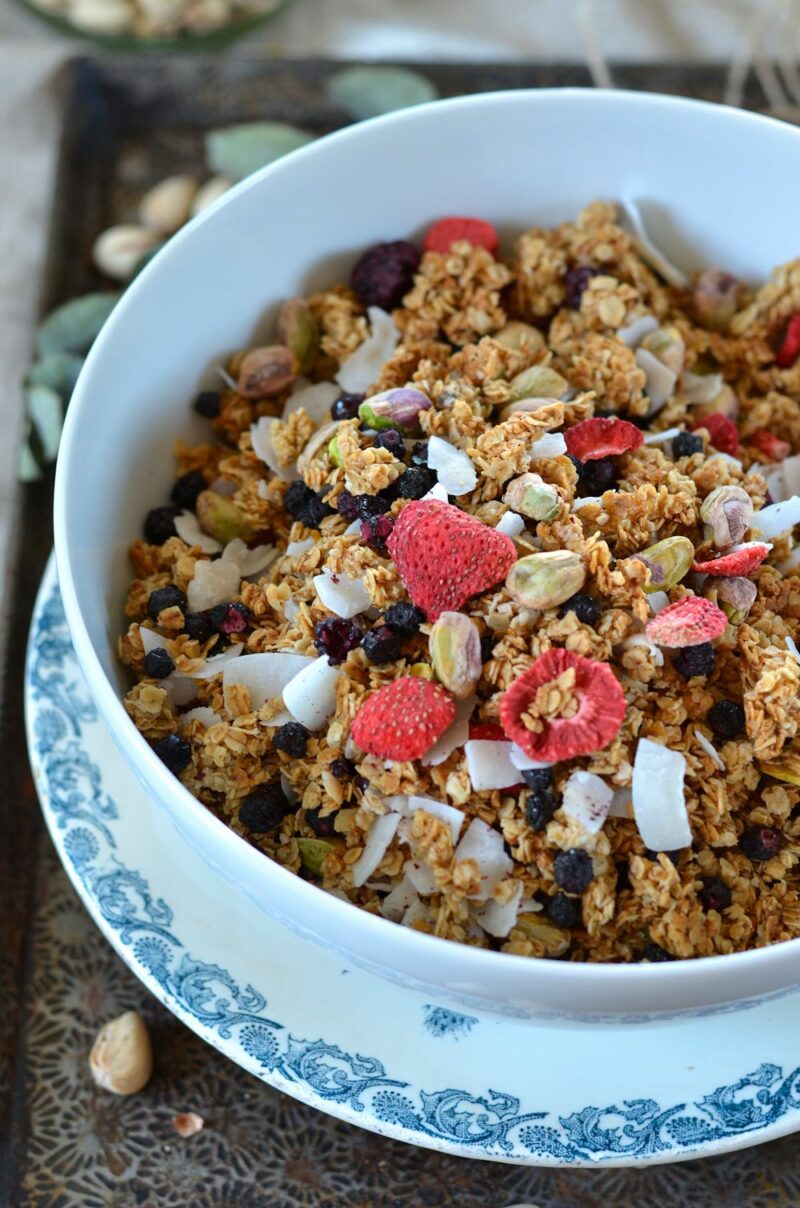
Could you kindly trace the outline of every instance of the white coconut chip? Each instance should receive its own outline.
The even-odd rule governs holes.
[[[406,911],[401,920],[401,925],[408,927],[412,927],[419,922],[428,922],[429,911],[419,897],[416,897],[414,901]]]
[[[312,536],[299,541],[293,541],[288,543],[285,551],[286,555],[293,557],[298,557],[309,551],[315,544],[315,540]]]
[[[531,461],[544,460],[564,455],[567,451],[567,446],[563,433],[547,432],[530,446],[528,450],[528,455]]]
[[[647,596],[647,600],[650,611],[653,615],[657,615],[661,610],[669,605],[670,601],[668,594],[663,591],[656,591],[651,593]]]
[[[468,772],[473,790],[477,792],[511,787],[520,782],[520,773],[511,760],[511,741],[474,739],[466,742],[464,748]]]
[[[199,561],[195,564],[194,575],[187,588],[188,607],[191,612],[202,612],[231,599],[239,591],[241,576],[238,565],[231,561],[220,558],[214,561]]]
[[[217,724],[223,720],[214,710],[207,706],[198,706],[181,715],[180,722],[183,723],[198,722],[207,728]]]
[[[280,780],[282,791],[288,802],[297,809],[301,803],[301,799],[294,786],[286,773],[282,771],[280,774]]]
[[[653,415],[663,407],[674,392],[677,379],[677,375],[647,349],[638,348],[635,353],[635,360],[638,367],[645,373],[646,381],[645,390],[650,401],[648,415]]]
[[[662,652],[658,645],[653,642],[644,634],[634,634],[625,639],[621,645],[622,650],[627,650],[638,647],[643,647],[647,649],[651,656],[654,665],[660,668],[664,666],[664,657]]]
[[[755,470],[764,477],[772,503],[781,503],[800,492],[800,475],[797,475],[797,483],[790,489],[783,468],[783,463],[778,466],[763,466],[755,461],[750,463],[750,474]]]
[[[429,866],[418,861],[410,860],[405,863],[404,870],[405,876],[418,894],[426,896],[436,892],[438,888],[434,872]]]
[[[722,373],[696,374],[684,369],[681,378],[682,390],[687,402],[691,405],[706,403],[711,401],[719,395],[725,385]]]
[[[800,651],[794,639],[791,635],[786,635],[784,640],[787,648],[797,661],[800,662]]]
[[[258,484],[257,491],[260,498],[265,500],[269,498],[269,492],[268,483],[264,480],[260,480]]]
[[[489,934],[497,938],[506,938],[515,924],[520,910],[523,888],[522,882],[517,882],[513,894],[509,900],[502,903],[492,900],[481,911],[477,913],[476,918],[482,928]]]
[[[439,436],[433,435],[429,437],[427,463],[428,467],[436,472],[438,480],[448,494],[456,497],[471,493],[477,487],[477,474],[474,466],[467,454]]]
[[[692,837],[684,794],[685,757],[679,752],[645,738],[639,738],[633,768],[632,793],[634,816],[639,832],[646,847],[654,851],[672,851],[691,845]]]
[[[351,393],[365,392],[379,377],[385,362],[389,360],[400,338],[400,334],[390,314],[375,306],[367,308],[367,314],[371,327],[370,335],[340,366],[336,379],[342,390]]]
[[[393,888],[380,904],[379,909],[383,917],[395,922],[399,922],[407,911],[419,898],[410,881],[406,878]]]
[[[446,489],[441,483],[437,482],[421,497],[421,501],[434,499],[446,503],[448,502],[448,494]]]
[[[633,819],[633,813],[632,792],[630,788],[616,788],[613,793],[611,802],[608,813],[608,817],[613,817],[629,819]]]
[[[480,900],[486,900],[500,881],[511,873],[514,864],[511,858],[506,854],[502,835],[478,818],[474,818],[461,839],[454,853],[454,860],[472,859],[478,864],[480,878],[480,889],[476,894],[467,896]]]
[[[307,379],[300,378],[294,384],[284,407],[281,417],[283,421],[302,407],[317,426],[330,419],[330,408],[342,392],[336,384],[324,381],[314,384],[309,383]]]
[[[321,656],[303,668],[285,687],[283,691],[284,704],[295,719],[312,732],[321,729],[331,715],[335,712],[337,684],[341,674],[340,668],[330,664],[327,657]]]
[[[637,347],[643,338],[652,331],[656,330],[659,325],[657,318],[651,315],[645,315],[618,329],[616,334],[626,347]]]
[[[768,506],[755,513],[751,523],[751,530],[758,533],[765,539],[779,536],[793,527],[800,522],[800,495],[794,495],[787,499]]]
[[[361,856],[352,866],[353,883],[357,887],[361,887],[378,867],[393,839],[400,821],[400,815],[396,813],[389,813],[376,818],[369,831]]]
[[[566,815],[576,820],[588,833],[595,834],[601,829],[607,817],[613,796],[613,791],[600,776],[584,771],[576,771],[571,774],[563,789],[561,807]]]
[[[632,240],[643,259],[662,276],[666,282],[682,290],[688,286],[689,280],[685,273],[668,259],[652,241],[647,231],[637,202],[630,198],[626,198],[622,200],[623,210],[633,231]]]
[[[572,512],[576,512],[589,505],[593,505],[602,506],[602,496],[587,496],[576,498],[573,502],[570,509]]]
[[[284,614],[286,619],[291,622],[295,621],[300,611],[300,607],[296,600],[291,597],[284,602],[283,607]]]
[[[781,474],[781,478],[785,493],[784,497],[790,497],[796,494],[800,494],[800,454],[786,457],[777,468]],[[769,479],[766,475],[771,494],[773,494]],[[771,472],[777,467],[770,467]],[[779,500],[773,495],[776,502]]]
[[[293,481],[297,476],[296,466],[294,462],[290,467],[280,467],[277,453],[272,442],[270,430],[275,418],[274,416],[262,416],[250,428],[251,440],[253,451],[258,458],[263,461],[276,476],[285,482]]]
[[[220,653],[207,658],[197,670],[187,673],[193,679],[209,679],[224,669],[227,664],[241,656],[244,649],[243,644],[232,644]]]
[[[404,797],[399,796],[384,798],[384,804],[407,819],[411,820],[419,809],[450,827],[450,835],[455,845],[461,832],[461,828],[464,824],[464,813],[453,805],[449,805],[444,801],[437,801],[432,797]],[[409,832],[408,839],[412,838]]]
[[[695,729],[694,735],[698,743],[704,751],[711,759],[715,766],[721,771],[725,771],[725,766],[724,762],[712,744],[701,731]]]
[[[268,545],[259,545],[250,550],[241,539],[235,538],[225,546],[221,558],[222,562],[235,564],[238,569],[241,578],[247,578],[259,574],[276,560],[280,553],[275,547]]]
[[[160,681],[160,686],[166,690],[170,701],[173,707],[178,709],[190,704],[197,698],[198,692],[194,679],[178,672],[174,673]]]
[[[508,510],[501,518],[495,527],[496,531],[513,538],[519,536],[525,529],[525,521],[523,517],[518,514]]]
[[[313,581],[319,600],[325,607],[338,616],[347,619],[355,616],[371,606],[371,600],[362,578],[354,579],[342,574],[334,575],[326,567],[321,574],[313,577]]]
[[[141,640],[145,655],[149,653],[154,649],[166,649],[169,640],[156,631],[142,625],[139,629],[139,635]]]
[[[184,510],[174,518],[174,524],[178,537],[188,545],[199,547],[204,553],[219,553],[223,548],[220,542],[203,531],[200,526],[196,515],[190,511]]]
[[[659,432],[645,432],[643,440],[644,445],[656,445],[669,442],[682,433],[683,429],[676,427]]]
[[[235,684],[249,689],[252,710],[258,710],[268,700],[282,696],[284,689],[300,670],[316,661],[314,657],[288,652],[266,652],[246,655],[226,664],[223,670],[223,689],[226,694],[228,689]],[[282,724],[276,719],[271,719],[270,725]]]
[[[357,518],[351,522],[344,531],[344,535],[360,535],[362,520]]]
[[[533,759],[524,752],[518,744],[512,743],[509,755],[512,763],[515,768],[521,771],[544,768],[553,766],[553,761],[541,761]]]
[[[717,460],[726,462],[728,464],[735,466],[738,470],[743,470],[743,465],[740,460],[729,454],[720,451],[716,451],[706,458],[707,463]]]
[[[423,766],[437,766],[444,762],[457,748],[461,747],[467,742],[469,735],[469,721],[477,700],[474,694],[467,698],[456,702],[454,719],[421,760]]]

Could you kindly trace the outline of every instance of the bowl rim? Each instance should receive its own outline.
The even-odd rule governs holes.
[[[213,814],[165,766],[127,716],[119,694],[103,668],[83,618],[72,570],[67,521],[73,469],[79,462],[79,450],[72,436],[78,429],[78,413],[90,405],[93,366],[103,357],[105,343],[126,321],[126,308],[157,279],[160,265],[216,215],[217,210],[235,204],[238,198],[287,172],[292,173],[305,159],[360,139],[365,132],[407,124],[424,123],[431,111],[465,111],[486,107],[575,105],[615,109],[633,106],[646,110],[705,114],[713,120],[751,126],[785,138],[795,152],[800,151],[800,129],[771,117],[703,100],[648,92],[571,87],[498,90],[437,100],[358,122],[320,137],[245,178],[177,232],[124,291],[87,356],[67,412],[56,469],[54,497],[54,535],[60,590],[74,647],[94,700],[114,735],[145,770],[161,801],[171,798],[177,808],[193,810],[200,826],[213,833],[222,866],[245,860],[266,877],[275,877],[276,899],[283,884],[299,893],[325,893],[316,885],[307,883],[247,842]],[[352,935],[361,931],[394,946],[412,947],[462,979],[481,981],[500,968],[519,977],[587,989],[602,980],[612,979],[618,988],[657,983],[665,988],[687,978],[724,977],[795,961],[800,953],[800,937],[749,950],[660,962],[575,962],[523,956],[475,947],[401,926],[326,893],[323,901],[332,923]]]

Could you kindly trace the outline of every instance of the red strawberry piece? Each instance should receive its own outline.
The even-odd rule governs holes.
[[[568,451],[572,455],[582,461],[598,460],[609,456],[621,454],[636,449],[643,444],[643,434],[635,425],[625,420],[610,418],[590,418],[575,425],[564,433]]]
[[[485,741],[508,741],[506,735],[501,726],[491,723],[471,723],[469,726],[469,737],[470,741],[482,740]]]
[[[453,696],[440,685],[421,677],[406,676],[391,682],[370,695],[361,706],[352,725],[351,735],[361,749],[383,758],[399,761],[414,760],[424,755],[455,719],[455,702]]]
[[[434,622],[443,611],[459,611],[470,597],[486,591],[503,580],[517,558],[516,548],[511,538],[491,528],[454,506],[434,499],[409,502],[401,512],[388,539],[387,548],[415,605],[424,610],[428,619]]]
[[[778,366],[782,368],[789,368],[794,365],[800,353],[800,314],[793,314],[789,320],[782,342],[775,359]]]
[[[703,562],[695,562],[691,568],[695,571],[714,576],[747,576],[753,573],[763,562],[772,548],[769,544],[758,542],[747,542],[733,548],[718,558]]]
[[[530,758],[556,762],[601,750],[608,746],[618,733],[626,711],[626,704],[622,689],[612,670],[607,664],[558,648],[553,648],[537,658],[531,667],[516,679],[502,696],[500,704],[500,717],[506,736],[516,742]],[[580,705],[574,716],[545,721],[541,733],[534,733],[525,726],[522,717],[529,708],[540,687],[553,681],[570,668],[574,669],[576,678],[574,693]]]
[[[750,445],[756,450],[771,460],[782,461],[791,453],[791,444],[764,430],[753,433],[749,440]]]
[[[739,452],[739,438],[737,428],[730,419],[721,412],[717,412],[705,417],[693,426],[692,430],[705,429],[709,432],[710,442],[716,450],[734,456]]]
[[[647,625],[645,631],[647,637],[656,644],[671,648],[681,648],[703,644],[721,636],[728,624],[728,619],[724,611],[711,601],[702,597],[688,595],[662,609]]]
[[[498,233],[489,222],[479,219],[467,217],[446,217],[435,223],[428,231],[424,243],[424,250],[447,253],[455,242],[466,241],[475,246],[483,247],[494,255],[499,243]]]

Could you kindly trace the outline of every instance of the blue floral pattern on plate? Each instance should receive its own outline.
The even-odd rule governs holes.
[[[241,986],[226,969],[191,955],[173,928],[174,913],[167,902],[154,895],[144,875],[120,861],[114,832],[119,810],[102,784],[102,774],[84,743],[84,728],[98,719],[74,658],[52,566],[46,577],[33,619],[26,678],[30,747],[45,811],[85,901],[110,929],[129,964],[179,1017],[207,1037],[234,1040],[266,1079],[329,1111],[338,1106],[360,1114],[362,1124],[400,1138],[477,1157],[506,1157],[513,1161],[580,1163],[683,1158],[710,1146],[756,1134],[800,1108],[800,1066],[787,1074],[776,1064],[763,1064],[735,1082],[716,1088],[696,1101],[662,1105],[648,1098],[601,1106],[590,1105],[563,1117],[546,1110],[523,1111],[518,1097],[492,1089],[478,1096],[452,1087],[428,1092],[391,1076],[378,1058],[347,1052],[321,1038],[310,1040],[293,1037],[287,1026],[271,1018],[264,994],[250,985]],[[479,1018],[427,1003],[421,1025],[433,1038],[462,1038],[480,1023]]]

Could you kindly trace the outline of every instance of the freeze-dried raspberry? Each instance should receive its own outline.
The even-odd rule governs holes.
[[[768,556],[772,546],[762,542],[747,542],[733,548],[718,558],[702,562],[695,562],[692,567],[694,571],[713,576],[747,576],[753,573]]]
[[[609,456],[621,454],[640,447],[643,442],[643,434],[635,425],[626,420],[610,418],[590,418],[579,423],[564,432],[568,452],[582,462],[599,460]]]
[[[393,681],[369,696],[359,709],[351,730],[354,741],[364,750],[383,758],[399,761],[414,760],[424,755],[452,722],[455,716],[455,698],[440,685],[421,677],[405,676]]]
[[[793,314],[789,320],[782,342],[775,359],[778,366],[782,368],[788,368],[792,366],[800,355],[800,314]]]
[[[710,442],[716,450],[734,456],[739,452],[739,438],[737,429],[733,422],[721,412],[717,412],[705,417],[693,426],[693,430],[704,428],[709,432]]]
[[[721,636],[728,624],[728,619],[724,611],[711,601],[703,597],[688,595],[662,609],[647,625],[645,630],[647,638],[659,645],[671,648],[680,648],[701,645]]]
[[[786,441],[765,430],[760,430],[750,436],[748,442],[755,450],[774,461],[783,461],[791,452],[791,445]]]

